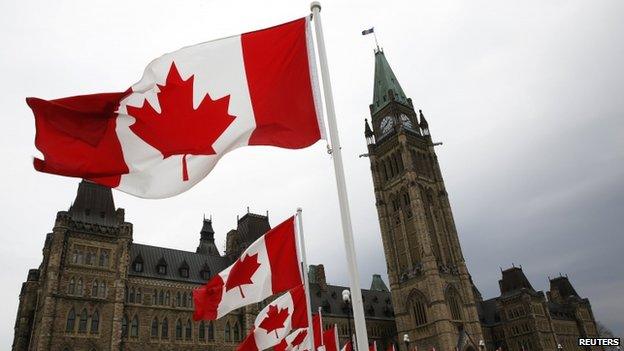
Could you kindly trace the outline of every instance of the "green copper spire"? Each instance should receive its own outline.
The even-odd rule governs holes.
[[[371,113],[375,113],[379,111],[392,100],[388,90],[392,90],[394,94],[394,100],[409,107],[410,105],[407,98],[387,60],[382,50],[375,50],[375,74],[373,102],[371,106]]]

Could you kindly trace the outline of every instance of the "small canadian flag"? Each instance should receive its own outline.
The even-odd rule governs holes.
[[[238,346],[237,351],[260,351],[279,344],[283,341],[292,330],[308,327],[307,312],[307,306],[304,286],[300,285],[281,296],[266,306],[256,317],[253,329],[243,342]],[[308,336],[300,336],[299,338],[295,337],[296,340],[305,340]]]
[[[224,154],[238,147],[249,145],[266,145],[294,149],[310,146],[323,137],[322,119],[319,106],[320,96],[315,72],[314,51],[308,18],[302,18],[278,26],[186,47],[155,59],[146,67],[142,79],[124,92],[93,94],[50,100],[27,98],[27,103],[34,113],[36,130],[35,144],[44,157],[35,159],[34,166],[38,171],[60,175],[84,178],[140,197],[161,198],[173,196],[187,190],[204,178]]]
[[[323,332],[323,340],[325,348],[326,351],[339,351],[337,326],[335,324],[333,327]]]
[[[312,341],[308,334],[308,328],[301,328],[294,331],[278,344],[274,346],[274,351],[313,351]]]
[[[345,344],[341,350],[342,351],[353,351],[353,348],[352,343],[349,339]]]
[[[286,291],[302,284],[299,261],[295,239],[294,216],[269,231],[249,246],[235,263],[215,276],[203,286],[193,291],[195,307],[193,318],[197,320],[212,320],[217,319],[236,309],[250,304],[259,302],[275,294]]]

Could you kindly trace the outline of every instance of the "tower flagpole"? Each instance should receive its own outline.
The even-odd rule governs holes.
[[[350,281],[351,295],[356,337],[356,350],[363,351],[368,350],[368,341],[364,311],[358,271],[350,212],[340,143],[337,126],[334,104],[324,40],[320,13],[321,7],[320,2],[314,1],[311,6],[316,35],[316,42],[319,56],[321,73],[328,123],[337,188],[343,234]]]

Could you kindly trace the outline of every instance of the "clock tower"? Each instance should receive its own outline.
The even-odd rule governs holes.
[[[422,111],[417,112],[412,101],[405,93],[388,63],[383,51],[378,49],[375,53],[375,68],[373,101],[370,107],[371,122],[365,121],[365,136],[367,141],[377,208],[401,350],[405,350],[404,335],[408,335],[411,347],[415,345],[424,350],[475,350],[483,338],[476,305],[479,294],[473,284],[464,260],[449,201],[431,137],[428,123]]]

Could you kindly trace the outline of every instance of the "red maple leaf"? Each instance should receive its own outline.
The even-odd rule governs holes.
[[[259,326],[267,331],[267,334],[273,331],[275,331],[276,338],[279,337],[277,333],[277,329],[284,328],[284,323],[289,315],[288,308],[282,308],[278,310],[278,305],[270,305],[268,310],[267,315],[262,321]]]
[[[245,296],[242,290],[241,285],[253,284],[251,278],[260,266],[257,259],[259,254],[255,253],[257,254],[251,256],[247,255],[239,259],[232,267],[229,273],[225,287],[227,292],[228,291],[234,288],[238,287],[240,291],[242,297],[245,298]]]
[[[307,330],[301,330],[295,337],[292,341],[291,344],[292,348],[297,347],[302,344],[305,339],[307,335]]]
[[[234,117],[228,114],[229,95],[213,101],[208,94],[203,97],[197,109],[193,109],[193,93],[194,75],[183,81],[173,61],[168,74],[165,85],[157,85],[160,90],[157,94],[161,112],[157,112],[146,100],[140,108],[127,106],[127,113],[137,120],[129,128],[138,136],[163,154],[163,158],[167,158],[173,155],[183,155],[182,162],[183,180],[188,181],[188,172],[186,162],[186,155],[210,155],[216,153],[212,146],[215,141],[233,121]]]

